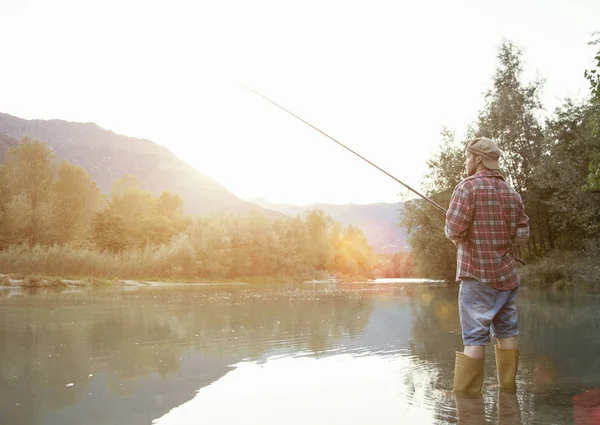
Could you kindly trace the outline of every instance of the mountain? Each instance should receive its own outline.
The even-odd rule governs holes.
[[[15,139],[6,135],[0,134],[0,160],[3,160],[4,157],[6,152],[7,151],[11,148],[17,145],[18,145],[19,142]]]
[[[114,182],[125,175],[130,174],[137,176],[142,188],[158,195],[165,190],[178,194],[183,198],[185,211],[190,214],[204,214],[220,212],[245,213],[254,209],[263,209],[268,216],[281,217],[280,213],[263,208],[238,198],[218,183],[178,158],[166,148],[149,140],[123,136],[102,128],[93,123],[78,123],[59,120],[26,120],[0,112],[0,155],[2,160],[6,151],[26,136],[47,143],[57,157],[84,168],[94,179],[103,193],[108,194]]]
[[[404,252],[410,251],[406,236],[406,228],[399,226],[400,216],[402,209],[402,203],[349,204],[342,205],[318,203],[305,206],[300,206],[292,204],[282,204],[272,203],[264,199],[252,199],[252,202],[263,207],[288,215],[296,215],[312,209],[320,209],[335,220],[345,226],[352,225],[360,228],[375,251],[381,253]]]

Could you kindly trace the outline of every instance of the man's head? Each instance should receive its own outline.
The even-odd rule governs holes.
[[[489,138],[481,137],[473,140],[468,143],[466,149],[466,159],[465,164],[468,177],[480,171],[491,170],[500,171],[499,163],[500,151],[496,143]]]

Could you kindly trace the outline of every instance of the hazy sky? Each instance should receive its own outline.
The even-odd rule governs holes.
[[[551,112],[566,96],[583,97],[590,91],[582,73],[593,66],[594,46],[588,46],[592,32],[600,30],[600,1],[510,1],[498,2],[464,1],[282,1],[164,1],[0,0],[0,111],[21,117],[92,122],[118,133],[154,140],[243,198],[264,197],[273,202],[395,202],[407,190],[318,133],[235,83],[243,81],[354,149],[413,187],[420,188],[427,160],[439,144],[442,125],[462,134],[477,116],[497,65],[497,48],[504,37],[523,48],[527,78],[543,77],[546,81],[542,101]]]

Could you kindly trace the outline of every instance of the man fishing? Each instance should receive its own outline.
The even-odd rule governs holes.
[[[455,187],[446,216],[445,234],[458,247],[456,280],[460,282],[458,302],[464,352],[456,352],[454,387],[456,393],[480,394],[484,376],[485,345],[490,341],[490,332],[499,341],[495,348],[498,381],[501,391],[516,392],[515,381],[519,357],[518,340],[518,315],[516,301],[520,279],[515,258],[512,253],[512,245],[524,245],[529,237],[529,220],[525,213],[521,197],[502,177],[499,166],[500,150],[495,142],[487,138],[476,138],[467,144],[465,162],[467,177]]]
[[[254,90],[240,83],[244,87],[306,124],[387,175],[446,214],[445,235],[458,246],[458,261],[457,280],[462,282],[459,294],[459,308],[465,348],[463,353],[456,353],[455,380],[455,392],[480,393],[484,374],[485,345],[490,341],[490,329],[498,341],[496,356],[500,388],[510,392],[516,391],[515,379],[519,354],[516,299],[519,282],[519,277],[516,261],[525,264],[523,260],[512,255],[512,245],[524,245],[529,238],[529,220],[525,214],[520,195],[506,183],[500,172],[499,163],[500,151],[492,140],[485,138],[476,139],[468,143],[465,162],[468,177],[455,188],[448,211],[441,206],[307,121]]]

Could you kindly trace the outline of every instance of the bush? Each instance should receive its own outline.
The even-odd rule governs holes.
[[[591,248],[576,251],[566,252],[554,251],[547,256],[529,264],[520,270],[522,284],[525,286],[547,288],[557,291],[583,290],[587,292],[600,292],[600,267],[598,260],[600,255],[597,245],[587,245]]]
[[[65,287],[68,285],[61,280],[57,278],[41,276],[37,275],[27,276],[23,281],[22,284],[23,287]]]

